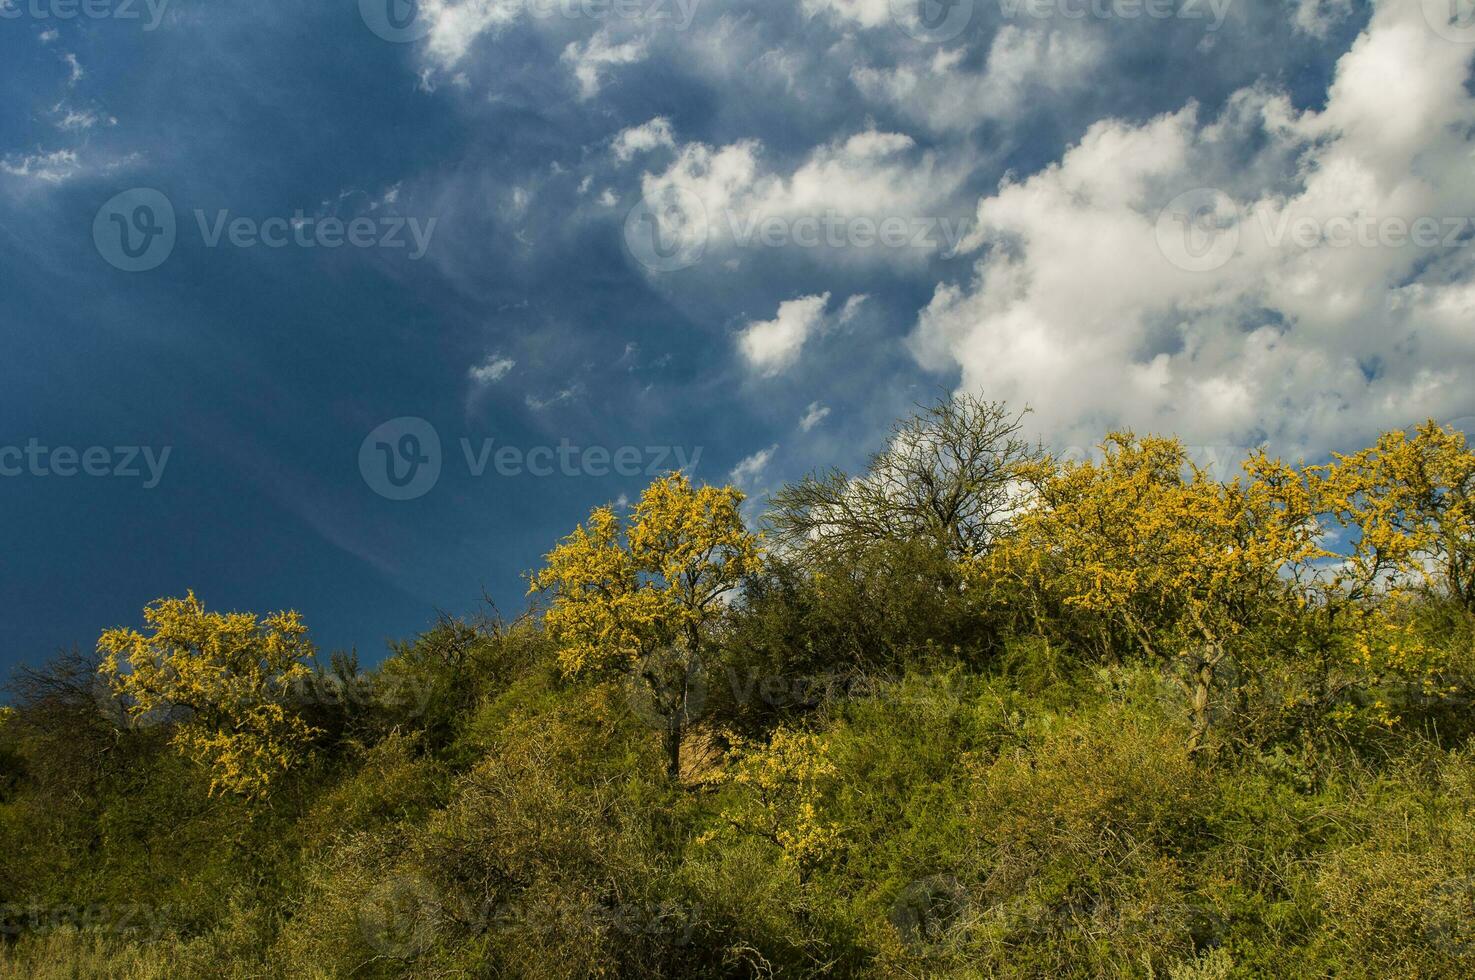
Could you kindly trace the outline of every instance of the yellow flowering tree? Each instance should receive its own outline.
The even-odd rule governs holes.
[[[1351,638],[1345,664],[1360,685],[1371,688],[1387,680],[1417,684],[1429,697],[1448,693],[1440,679],[1447,658],[1440,644],[1429,642],[1414,613],[1419,592],[1443,593],[1468,613],[1475,613],[1475,457],[1463,434],[1430,421],[1419,426],[1412,435],[1401,430],[1384,433],[1373,446],[1353,454],[1334,454],[1331,463],[1309,468],[1313,489],[1328,526],[1341,528],[1338,563],[1327,570],[1323,611],[1328,620],[1327,634]],[[1372,719],[1388,726],[1399,720],[1379,698],[1369,706]]]
[[[1128,432],[1107,436],[1100,460],[1061,464],[1047,458],[1031,473],[1038,496],[1019,518],[1017,528],[977,570],[989,581],[1013,581],[1101,624],[1109,649],[1112,635],[1125,637],[1149,657],[1176,668],[1173,675],[1192,703],[1193,747],[1198,747],[1209,724],[1209,696],[1215,673],[1241,637],[1262,617],[1275,613],[1300,570],[1322,557],[1312,495],[1299,470],[1259,454],[1246,462],[1244,477],[1223,483],[1192,463],[1177,439],[1135,436]]]
[[[316,732],[288,705],[291,687],[308,677],[312,648],[297,612],[282,612],[261,619],[250,613],[209,613],[191,591],[185,598],[158,599],[143,610],[147,632],[124,628],[105,631],[99,641],[99,672],[132,721],[169,720],[172,744],[183,756],[210,769],[212,794],[223,791],[254,798],[265,796],[274,780],[296,764]]]
[[[1418,584],[1442,590],[1468,611],[1475,612],[1475,455],[1462,432],[1443,428],[1431,420],[1418,427],[1413,436],[1401,430],[1383,434],[1374,446],[1350,455],[1335,455],[1328,465],[1312,468],[1322,508],[1343,528],[1353,532],[1337,583],[1349,593],[1363,595],[1394,585]]]
[[[599,508],[546,556],[544,567],[531,575],[531,589],[551,595],[544,623],[560,648],[560,664],[566,675],[633,671],[648,687],[665,725],[668,767],[673,778],[680,773],[680,744],[690,717],[692,689],[706,637],[723,611],[725,599],[746,576],[758,570],[762,562],[759,538],[747,530],[740,509],[744,494],[731,487],[696,487],[678,471],[654,482],[644,491],[627,524],[609,507]]]
[[[821,802],[839,774],[826,743],[813,734],[778,728],[767,745],[751,745],[734,736],[731,766],[708,780],[715,785],[735,787],[736,791],[722,810],[722,818],[731,830],[769,842],[795,867],[802,882],[812,870],[837,853],[844,843],[840,825],[821,816]],[[720,832],[709,833],[700,838],[703,843],[714,839]]]

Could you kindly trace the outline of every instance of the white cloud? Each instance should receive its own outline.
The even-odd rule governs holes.
[[[1352,0],[1299,0],[1293,23],[1297,30],[1318,38],[1325,38],[1333,25],[1351,14],[1352,10]]]
[[[802,0],[802,8],[805,14],[810,17],[826,14],[842,23],[850,22],[866,28],[872,28],[891,23],[891,13],[890,0]]]
[[[500,381],[514,368],[516,363],[513,359],[494,354],[488,357],[481,365],[473,366],[468,373],[468,377],[479,385],[489,385]]]
[[[443,70],[451,70],[463,60],[476,40],[483,34],[497,35],[518,20],[525,6],[524,0],[421,0],[419,15],[426,18],[430,28],[427,38],[427,52],[432,61]]]
[[[562,389],[546,399],[541,399],[530,394],[525,396],[524,401],[528,408],[534,411],[541,411],[553,406],[573,401],[583,394],[583,386],[577,382]]]
[[[754,453],[740,461],[731,471],[729,478],[733,484],[740,486],[747,486],[752,484],[764,471],[778,448],[777,444]]]
[[[1007,180],[978,207],[979,231],[966,245],[981,254],[968,286],[941,285],[920,317],[910,343],[921,364],[938,369],[961,367],[964,387],[1035,407],[1034,421],[1051,441],[1078,444],[1114,424],[1182,433],[1191,442],[1254,443],[1265,437],[1283,452],[1316,451],[1428,416],[1447,417],[1469,410],[1468,378],[1475,367],[1475,248],[1299,244],[1278,234],[1287,222],[1372,218],[1463,220],[1475,213],[1475,183],[1468,178],[1475,102],[1465,88],[1472,48],[1450,44],[1428,29],[1418,4],[1379,4],[1370,27],[1341,60],[1324,111],[1297,113],[1285,96],[1260,88],[1237,92],[1219,119],[1203,125],[1195,106],[1140,124],[1100,121],[1056,164],[1021,182]],[[1215,183],[1234,201],[1226,217],[1238,230],[1237,249],[1220,267],[1195,273],[1172,264],[1174,224],[1160,245],[1158,214],[1179,192]]]
[[[974,72],[958,68],[965,49],[938,49],[928,64],[905,63],[885,70],[862,66],[852,70],[852,79],[863,94],[874,100],[894,105],[911,117],[937,130],[969,130],[990,119],[1012,119],[1038,106],[1038,92],[1065,93],[1090,83],[1104,54],[1104,46],[1091,35],[1058,31],[1026,30],[1007,24],[994,37],[984,71]]]
[[[66,131],[80,131],[90,129],[100,124],[111,126],[116,125],[117,121],[115,117],[109,116],[105,117],[90,109],[76,109],[59,104],[53,108],[53,112],[60,117],[56,122],[57,128]]]
[[[663,172],[643,174],[641,191],[646,200],[689,202],[690,209],[700,208],[706,221],[678,227],[667,210],[657,213],[665,234],[674,240],[688,234],[705,234],[709,250],[762,244],[766,228],[776,222],[785,243],[808,241],[810,246],[842,251],[858,259],[919,262],[932,252],[948,250],[960,236],[966,220],[954,202],[967,171],[961,162],[943,162],[934,151],[921,151],[908,135],[869,129],[817,147],[787,175],[762,166],[762,143],[746,139],[718,148],[699,142],[680,145],[675,159]],[[902,248],[876,245],[876,229],[889,219],[902,224]],[[855,230],[868,222],[871,239],[865,245]]]
[[[69,149],[18,156],[7,156],[0,159],[0,171],[18,178],[54,184],[59,184],[80,173],[83,168],[77,153]]]
[[[811,335],[819,331],[824,323],[824,313],[830,294],[826,293],[786,301],[780,304],[775,318],[767,321],[752,321],[744,327],[739,337],[739,349],[749,366],[765,377],[775,375],[795,364],[803,347]]]
[[[738,335],[738,348],[748,366],[762,377],[772,377],[795,366],[805,345],[813,338],[850,321],[867,299],[866,294],[857,294],[848,298],[839,312],[831,318],[826,315],[831,293],[805,296],[780,303],[776,315],[772,320],[747,322]]]
[[[570,42],[562,54],[562,60],[570,66],[577,82],[581,100],[587,100],[598,94],[602,83],[602,77],[608,67],[638,63],[647,57],[647,48],[644,38],[616,43],[612,39],[608,28],[601,30],[582,43]]]
[[[627,162],[637,154],[647,152],[661,147],[674,148],[675,142],[672,127],[668,119],[664,117],[656,117],[641,125],[622,130],[613,141],[612,148],[616,159],[622,162]]]
[[[75,85],[79,80],[85,76],[85,72],[79,61],[74,53],[68,52],[64,54],[62,59],[69,69],[69,85]]]
[[[809,432],[824,421],[831,414],[831,409],[817,401],[811,403],[807,408],[805,414],[799,422],[800,431]]]
[[[59,31],[54,28],[43,30],[38,37],[41,44],[50,44],[59,38]]]

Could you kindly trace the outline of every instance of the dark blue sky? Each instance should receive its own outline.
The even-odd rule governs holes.
[[[1265,106],[1280,96],[1291,115],[1323,112],[1338,65],[1375,16],[1364,2],[1232,2],[1218,30],[1188,15],[1156,20],[1105,15],[1032,17],[980,0],[954,37],[918,39],[883,0],[695,4],[685,25],[674,2],[645,4],[638,18],[595,7],[423,0],[420,40],[394,44],[374,34],[355,0],[168,1],[154,27],[146,3],[101,5],[110,17],[59,17],[55,0],[12,0],[0,29],[0,419],[0,666],[94,643],[101,628],[134,623],[147,600],[193,588],[213,608],[302,611],[322,649],[356,647],[368,662],[445,610],[467,611],[485,589],[509,613],[524,603],[521,574],[596,504],[637,496],[648,468],[695,455],[698,479],[739,482],[756,495],[815,466],[857,466],[907,405],[960,385],[988,386],[1021,355],[1007,336],[994,345],[954,322],[993,324],[987,265],[1026,240],[868,246],[855,218],[902,217],[913,232],[951,220],[973,230],[980,200],[1049,172],[1104,125],[1134,132],[1195,105],[1193,154],[1213,152],[1209,182],[1249,199],[1305,187],[1304,153],[1328,140],[1306,123],[1293,153]],[[675,195],[701,200],[711,226],[700,257],[669,271],[646,267],[626,231],[631,208]],[[410,450],[401,417],[426,420],[442,445],[435,484],[406,501],[373,474],[379,441]],[[766,216],[840,219],[845,240],[834,248],[734,241],[734,221]],[[1267,405],[1199,428],[1195,438],[1234,446],[1276,433],[1297,408]],[[131,190],[156,191],[174,212],[172,249],[152,269],[124,271],[121,230],[137,245],[163,214]],[[1118,404],[1044,411],[1055,443],[1104,421],[1135,421],[1130,391]],[[1122,365],[1103,364],[1098,387],[1112,389],[1132,364],[1208,347],[1189,329],[1152,349],[1118,344]],[[1155,212],[1198,164],[1194,158],[1155,170],[1135,209]],[[1384,422],[1383,416],[1284,436],[1290,445],[1322,447]],[[1222,305],[1285,324],[1284,305],[1240,290]],[[303,246],[332,227],[361,218],[365,245]],[[574,473],[527,474],[560,445],[579,447]],[[120,446],[170,454],[155,487],[141,451],[132,477]],[[487,441],[520,462],[472,470]],[[41,466],[4,448],[64,447]],[[1227,376],[1228,354],[1190,379]],[[243,230],[209,240],[223,213]],[[627,475],[602,472],[624,446]],[[1161,322],[1164,309],[1143,303],[1139,320]],[[1466,281],[1445,268],[1439,286]],[[1431,414],[1459,407],[1434,397]]]

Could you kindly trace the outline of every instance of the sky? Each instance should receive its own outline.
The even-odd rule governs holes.
[[[102,628],[137,624],[147,601],[192,589],[212,609],[302,612],[321,650],[354,649],[369,663],[446,612],[472,612],[488,596],[508,615],[524,607],[526,571],[596,505],[627,505],[657,472],[684,467],[700,481],[740,485],[755,516],[765,493],[816,468],[858,469],[910,406],[962,389],[1030,408],[1029,431],[1059,452],[1083,452],[1112,427],[1179,434],[1201,460],[1222,467],[1246,446],[1315,459],[1427,418],[1464,425],[1474,417],[1475,313],[1475,1],[1462,0],[560,0],[0,0],[0,527],[0,669],[94,643]]]

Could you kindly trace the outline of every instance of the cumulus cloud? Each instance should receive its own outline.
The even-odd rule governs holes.
[[[738,341],[742,355],[749,366],[764,377],[774,376],[795,364],[804,345],[822,327],[830,294],[826,293],[786,301],[780,304],[773,320],[749,322],[741,331]]]
[[[892,23],[890,0],[802,0],[802,8],[805,14],[810,17],[827,16],[840,23],[852,23],[865,28],[872,28]]]
[[[524,0],[421,0],[418,16],[425,17],[430,29],[427,38],[428,54],[434,64],[443,70],[453,69],[465,58],[474,42],[484,34],[497,35],[517,21],[525,6]]]
[[[647,201],[679,202],[680,210],[657,209],[656,216],[670,240],[700,233],[711,250],[756,246],[813,248],[846,253],[851,257],[919,261],[931,254],[949,251],[963,235],[968,219],[956,201],[967,169],[956,160],[946,161],[932,150],[921,151],[906,134],[869,129],[816,147],[788,173],[764,164],[762,142],[744,139],[718,148],[697,141],[678,146],[676,157],[663,172],[643,174],[641,192]]]
[[[1205,123],[1194,104],[1139,125],[1113,120],[1098,122],[1057,163],[1023,181],[1007,180],[978,207],[978,231],[965,245],[980,254],[971,283],[939,285],[910,338],[913,351],[926,367],[961,370],[963,386],[1035,408],[1034,421],[1058,444],[1093,437],[1110,424],[1179,432],[1191,440],[1268,441],[1286,452],[1334,446],[1427,416],[1450,417],[1471,405],[1467,380],[1475,363],[1475,267],[1471,250],[1452,240],[1412,242],[1407,230],[1421,218],[1467,235],[1475,204],[1475,182],[1469,181],[1475,101],[1465,86],[1472,51],[1430,31],[1417,4],[1385,3],[1339,65],[1324,110],[1297,113],[1286,96],[1262,86],[1236,93],[1218,119]],[[1219,190],[1179,195],[1209,183]]]
[[[730,481],[737,486],[749,486],[759,478],[768,465],[778,447],[776,444],[754,453],[740,461],[732,470],[729,476]]]
[[[938,49],[928,63],[906,62],[894,68],[856,67],[851,76],[859,90],[871,99],[896,106],[909,117],[937,130],[970,130],[985,120],[1012,118],[1022,115],[1038,103],[1034,97],[1041,93],[1063,93],[1088,84],[1104,55],[1104,46],[1087,33],[1023,29],[1007,24],[996,33],[983,71],[970,71],[959,67],[965,48]]]
[[[598,94],[603,82],[603,77],[609,67],[637,63],[644,60],[648,54],[646,42],[640,38],[619,42],[614,41],[608,29],[602,29],[584,42],[572,42],[563,50],[562,61],[570,66],[578,86],[580,98],[586,100]]]
[[[627,162],[638,154],[664,147],[672,149],[675,145],[673,129],[668,119],[664,117],[656,117],[643,124],[622,130],[614,139],[612,149],[617,160]]]

